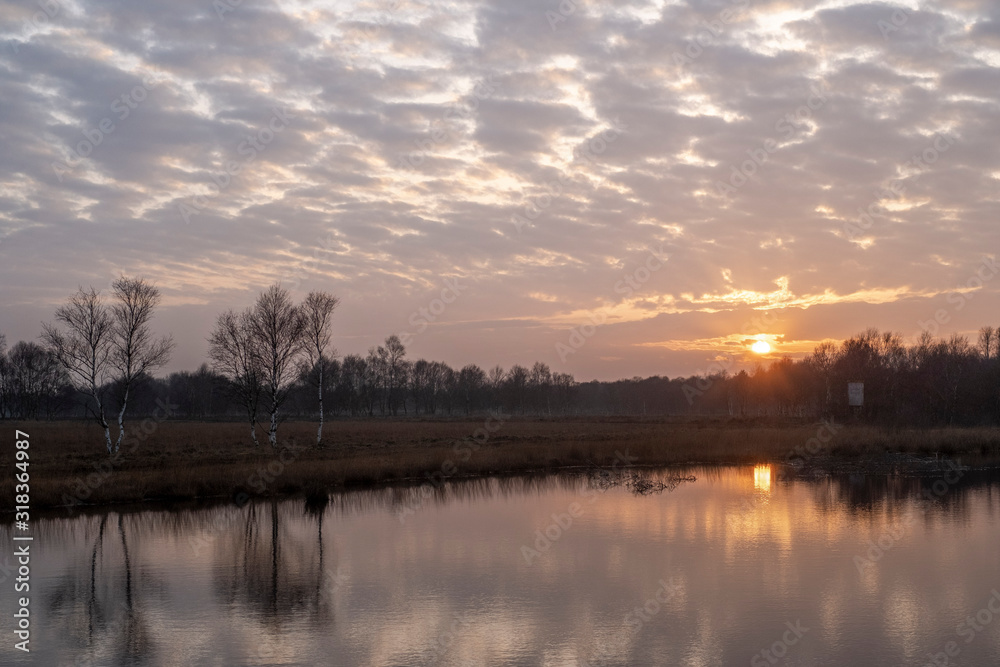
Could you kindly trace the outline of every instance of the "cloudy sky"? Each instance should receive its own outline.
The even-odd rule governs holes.
[[[76,0],[0,1],[0,329],[9,340],[34,339],[57,305],[80,285],[104,288],[121,272],[150,277],[165,295],[156,326],[179,344],[169,369],[194,368],[205,358],[209,328],[220,310],[246,307],[265,286],[280,280],[298,298],[317,288],[340,295],[335,342],[341,354],[362,353],[391,333],[408,334],[409,356],[486,366],[542,361],[582,379],[694,373],[718,358],[748,364],[753,337],[769,339],[776,354],[803,355],[822,339],[841,339],[872,325],[913,337],[937,315],[944,335],[1000,323],[1000,280],[994,279],[1000,187],[1000,7],[994,0],[955,0],[901,4],[748,0],[596,2],[591,0],[367,1],[178,0],[152,3]]]

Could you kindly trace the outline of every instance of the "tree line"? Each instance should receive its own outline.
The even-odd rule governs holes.
[[[975,343],[960,334],[938,340],[926,332],[909,346],[899,334],[870,329],[840,343],[824,342],[803,360],[785,358],[731,375],[724,367],[706,375],[669,378],[661,376],[578,383],[571,374],[553,372],[545,362],[485,369],[473,363],[456,369],[440,361],[410,360],[399,337],[393,334],[366,353],[339,357],[332,346],[334,318],[339,299],[318,290],[296,304],[286,289],[275,284],[259,294],[253,305],[240,312],[229,310],[219,315],[206,341],[209,361],[194,372],[175,372],[159,378],[153,374],[167,363],[174,344],[170,336],[154,336],[150,322],[161,297],[157,288],[143,279],[122,276],[113,283],[109,299],[94,289],[80,289],[55,311],[54,322],[44,324],[39,342],[21,341],[8,348],[0,334],[0,418],[31,419],[86,416],[100,423],[109,454],[121,448],[127,415],[150,415],[158,405],[170,404],[173,416],[191,419],[244,419],[255,446],[258,427],[267,433],[268,442],[276,447],[279,423],[288,418],[317,419],[316,444],[322,443],[326,417],[459,416],[491,411],[540,416],[581,415],[727,415],[733,417],[854,417],[878,422],[915,424],[1000,424],[1000,331],[984,326]],[[848,406],[847,384],[864,382],[864,406]]]
[[[882,423],[921,425],[971,425],[1000,423],[1000,330],[987,326],[980,329],[975,343],[965,336],[954,334],[947,338],[936,338],[925,331],[909,346],[900,335],[871,328],[840,343],[826,342],[817,345],[812,354],[797,362],[784,357],[768,367],[700,380],[701,390],[695,384],[694,399],[717,411],[735,415],[852,416]],[[849,406],[847,385],[855,382],[864,384],[864,401],[862,406]]]

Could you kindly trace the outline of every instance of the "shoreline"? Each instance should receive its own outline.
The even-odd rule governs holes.
[[[497,475],[543,474],[629,466],[641,468],[705,465],[783,464],[793,461],[809,471],[881,473],[933,471],[945,459],[973,468],[1000,466],[1000,427],[896,429],[859,424],[790,421],[671,418],[570,418],[550,419],[486,416],[450,419],[333,420],[324,426],[325,445],[317,449],[314,422],[290,422],[280,425],[277,451],[264,442],[255,449],[250,443],[245,424],[229,422],[163,422],[142,439],[128,438],[115,459],[105,451],[100,428],[89,422],[28,422],[8,425],[30,434],[30,507],[34,513],[72,512],[108,506],[152,502],[182,503],[260,497],[319,496],[327,492],[397,485],[408,486]],[[11,472],[0,478],[0,513],[6,522],[14,519],[14,447],[0,453],[0,463]]]

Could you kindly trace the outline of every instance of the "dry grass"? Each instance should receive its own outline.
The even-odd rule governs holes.
[[[321,450],[314,445],[314,423],[286,423],[279,432],[285,449],[281,457],[265,443],[255,450],[249,443],[247,427],[237,423],[165,422],[132,450],[112,463],[103,448],[101,431],[92,423],[42,422],[16,425],[30,434],[31,507],[35,510],[69,504],[75,496],[87,503],[118,503],[158,499],[173,500],[251,495],[313,493],[333,488],[420,480],[435,474],[452,478],[498,473],[609,465],[623,452],[639,465],[779,462],[818,434],[820,424],[724,420],[512,419],[492,426],[498,429],[474,452],[467,439],[485,424],[483,418],[462,420],[363,420],[330,422],[326,427],[327,443]],[[865,460],[890,452],[961,457],[965,463],[978,464],[1000,461],[1000,428],[893,430],[857,425],[840,428],[821,453],[843,459]],[[0,451],[0,465],[9,472],[0,476],[0,510],[14,509],[14,450],[12,441]],[[466,441],[465,449],[455,450],[456,441]],[[13,424],[7,432],[13,441]]]

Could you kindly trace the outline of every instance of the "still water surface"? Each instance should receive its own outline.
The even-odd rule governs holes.
[[[428,498],[412,488],[334,494],[325,506],[308,506],[302,499],[190,510],[113,512],[36,521],[31,576],[32,654],[14,651],[10,622],[5,620],[0,662],[5,665],[453,665],[923,665],[946,658],[951,665],[1000,665],[1000,592],[1000,524],[1000,474],[970,471],[932,502],[921,497],[942,476],[835,476],[788,480],[777,466],[684,469],[651,473],[669,487],[645,495],[583,477],[548,476],[453,483]],[[0,604],[4,618],[11,619],[15,609],[9,577]],[[11,527],[4,525],[0,538],[10,545]],[[696,480],[671,481],[678,473]]]

